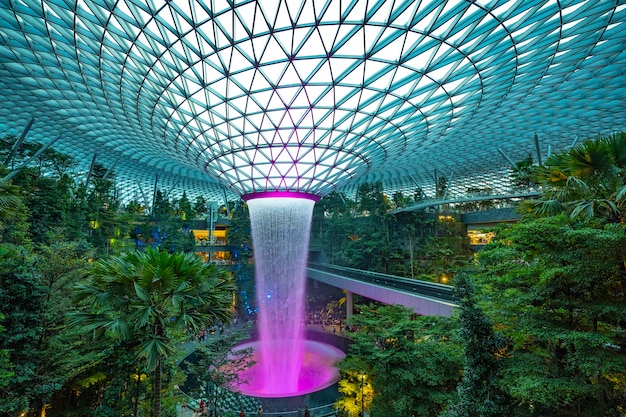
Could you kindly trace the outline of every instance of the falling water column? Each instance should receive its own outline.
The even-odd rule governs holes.
[[[303,352],[304,327],[303,320],[308,249],[313,206],[319,197],[310,194],[291,192],[252,193],[244,197],[249,207],[254,254],[257,299],[259,307],[259,365],[262,365],[263,391],[269,394],[297,391]]]

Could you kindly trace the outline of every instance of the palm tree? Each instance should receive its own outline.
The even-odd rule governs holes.
[[[16,209],[22,200],[21,199],[19,187],[13,185],[8,181],[4,179],[0,179],[0,231],[3,230],[4,223],[3,220],[9,218],[14,215]]]
[[[70,325],[78,327],[85,331],[94,331],[107,334],[118,341],[138,340],[136,355],[145,361],[146,367],[153,376],[152,417],[161,417],[161,369],[164,360],[175,353],[175,346],[188,330],[195,332],[219,320],[226,321],[230,319],[233,294],[236,288],[228,273],[211,264],[204,263],[201,258],[193,254],[172,253],[150,249],[143,253],[131,252],[97,262],[91,272],[91,283],[77,285],[75,292],[78,299],[88,302],[89,311],[78,311],[69,313]]]
[[[544,165],[534,169],[534,180],[541,185],[541,196],[539,200],[525,201],[521,207],[534,216],[552,215],[565,212],[572,217],[581,217],[586,220],[596,218],[611,222],[622,222],[626,206],[626,132],[586,140],[581,144],[562,153],[555,154],[546,160]]]

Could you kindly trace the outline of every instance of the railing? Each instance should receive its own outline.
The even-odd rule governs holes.
[[[309,410],[311,417],[326,417],[337,416],[337,409],[334,403],[326,405],[315,407],[310,408]],[[279,411],[271,412],[263,411],[263,417],[298,417],[298,410],[292,410],[290,411]],[[225,411],[219,415],[228,415],[239,416],[239,410],[223,410]],[[257,417],[257,411],[253,412],[246,412],[246,417]]]
[[[344,267],[314,262],[308,262],[308,268],[325,272],[373,284],[405,291],[448,302],[456,303],[458,300],[453,294],[451,286],[395,276],[391,275],[367,271]]]
[[[239,263],[239,261],[233,260],[210,260],[209,262],[213,263],[217,265],[235,265]]]
[[[408,207],[398,208],[390,212],[394,214],[419,209],[423,209],[446,204],[458,204],[470,202],[476,202],[494,200],[521,199],[535,198],[540,194],[539,191],[532,189],[516,189],[514,190],[507,190],[506,192],[493,194],[485,193],[474,193],[454,195],[452,194],[448,195],[444,198],[426,198]]]
[[[178,388],[179,394],[183,394],[180,398],[181,403],[178,407],[178,417],[191,417],[196,416],[203,410],[200,410],[200,399],[192,397]],[[338,415],[335,402],[327,404],[311,407],[309,409],[311,417],[333,417]],[[263,411],[263,417],[299,417],[299,410],[286,410],[284,411]],[[241,407],[234,409],[226,407],[222,407],[217,410],[219,416],[240,416]],[[257,411],[244,408],[245,417],[257,417]],[[254,399],[254,409],[260,403],[260,399]]]

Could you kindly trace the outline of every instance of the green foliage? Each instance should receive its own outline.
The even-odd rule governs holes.
[[[153,416],[161,416],[161,368],[165,360],[174,355],[177,343],[183,340],[186,330],[196,332],[216,321],[228,321],[230,317],[230,305],[235,287],[227,273],[214,265],[205,263],[196,255],[179,253],[169,254],[163,251],[148,249],[144,253],[130,252],[96,262],[91,272],[91,282],[77,285],[75,292],[77,300],[88,302],[88,309],[68,313],[71,325],[84,331],[105,334],[117,341],[136,341],[135,354],[145,365],[147,370],[153,373]]]
[[[338,264],[352,267],[360,269],[382,272],[387,272],[387,268],[389,264],[392,251],[392,247],[387,230],[381,228],[369,221],[365,220],[359,222],[352,221],[348,223],[349,236],[344,240],[340,250],[336,252],[334,261]]]
[[[461,338],[464,342],[465,362],[463,377],[458,387],[458,399],[443,415],[447,417],[497,417],[510,414],[510,400],[500,389],[498,385],[500,378],[500,363],[506,354],[508,342],[494,330],[492,321],[478,306],[474,298],[474,288],[472,283],[464,272],[456,276],[454,280],[454,291],[459,300],[459,318],[461,326],[460,333]]]
[[[595,220],[618,223],[622,221],[626,204],[626,167],[624,163],[626,144],[626,131],[616,134],[589,139],[567,151],[551,155],[541,167],[535,167],[531,178],[541,186],[541,197],[537,200],[530,200],[520,206],[520,212],[537,217],[562,213],[588,221]]]
[[[390,206],[389,202],[383,191],[382,183],[379,181],[374,183],[364,183],[359,186],[356,193],[357,211],[363,214],[368,214],[373,217],[378,217],[383,215],[389,210]]]
[[[205,215],[208,211],[208,203],[205,198],[201,196],[197,196],[193,205],[193,213],[197,216],[201,216]]]
[[[44,331],[40,325],[40,317],[45,314],[45,305],[46,289],[36,273],[34,259],[24,248],[3,244],[0,248],[0,313],[3,317],[0,323],[6,330],[0,333],[0,350],[8,352],[10,361],[13,365],[14,376],[8,382],[7,386],[3,388],[0,397],[0,412],[13,413],[23,410],[28,410],[38,394],[39,388],[37,370],[43,359],[43,353],[38,344]]]
[[[237,305],[238,313],[244,316],[250,312],[256,304],[254,273],[254,265],[252,261],[253,256],[250,219],[248,207],[243,201],[239,201],[231,211],[230,225],[227,231],[227,241],[231,248],[233,256],[238,262],[234,275],[238,290]]]
[[[180,199],[176,203],[176,207],[175,214],[183,220],[192,220],[195,216],[192,207],[191,203],[187,196],[186,191],[184,191]]]
[[[365,408],[374,416],[438,415],[456,395],[455,388],[460,378],[462,365],[462,347],[449,337],[455,325],[449,318],[416,316],[412,311],[401,306],[385,306],[376,308],[360,306],[361,313],[353,316],[351,324],[359,330],[352,334],[353,342],[346,357],[340,364],[343,378],[352,379],[353,390],[346,389],[351,383],[344,383],[344,392],[340,402],[346,410],[350,411],[350,403],[356,403],[353,397],[358,391],[359,375],[365,374],[368,382],[372,385],[373,397],[370,402],[365,400]]]
[[[74,157],[64,153],[49,148],[30,163],[31,167],[37,176],[51,176],[55,178],[60,178],[77,165]],[[20,166],[44,146],[44,145],[38,142],[24,142],[13,154],[12,158],[9,158],[8,164],[11,170]],[[5,161],[17,140],[17,137],[11,136],[6,136],[0,139],[0,161]]]
[[[125,209],[129,213],[122,219],[119,215],[115,217],[118,235],[132,237],[136,242],[140,240],[139,248],[145,247],[160,248],[171,253],[178,252],[192,253],[195,248],[195,238],[189,227],[190,223],[195,216],[185,192],[181,199],[170,202],[161,191],[157,191],[157,201],[153,213],[146,215],[139,215],[145,210],[137,202],[133,202]],[[121,249],[114,253],[120,253],[126,248],[122,242]]]
[[[357,195],[356,211],[352,208],[356,204],[340,194],[333,193],[321,199],[315,206],[313,220],[311,245],[322,250],[327,262],[338,265],[414,278],[427,275],[430,280],[437,281],[441,276],[450,275],[460,267],[466,265],[471,256],[471,249],[462,224],[456,221],[437,221],[433,216],[421,210],[391,214],[389,210],[392,206],[384,194],[380,183],[360,185]],[[408,205],[410,198],[395,194],[394,199]]]
[[[511,184],[515,187],[519,188],[526,189],[535,184],[532,179],[533,167],[533,158],[529,154],[526,158],[515,163],[515,166],[511,169],[510,178]]]
[[[437,178],[436,187],[436,197],[439,198],[443,198],[443,196],[447,194],[446,193],[448,185],[448,180],[446,177],[442,176]]]
[[[336,404],[336,408],[341,411],[343,416],[352,417],[359,417],[363,415],[363,411],[371,408],[374,395],[374,390],[371,381],[371,377],[362,370],[358,371],[346,368],[341,373],[342,377],[338,384],[338,391],[340,396]],[[365,369],[362,366],[355,366],[355,368]]]
[[[195,331],[217,320],[227,321],[230,315],[230,301],[234,287],[227,273],[214,265],[205,263],[196,255],[179,253],[169,254],[163,251],[148,249],[145,253],[131,252],[96,262],[91,272],[92,282],[88,284],[79,284],[76,289],[77,300],[89,300],[94,308],[93,312],[71,312],[69,316],[73,325],[89,330],[104,330],[117,340],[128,340],[137,335],[142,341],[138,355],[146,360],[148,369],[154,370],[159,358],[170,356],[174,350],[172,343],[178,340],[188,328]]]
[[[155,194],[155,198],[152,210],[152,214],[158,224],[165,221],[170,217],[172,212],[173,212],[171,203],[163,193],[161,190],[157,190]]]
[[[402,193],[398,191],[394,193],[392,197],[392,201],[393,207],[397,209],[400,208],[408,207],[413,201],[410,196],[406,196]]]
[[[14,375],[12,362],[10,362],[9,351],[6,349],[0,349],[0,392],[4,392],[4,388],[8,386],[12,377]],[[4,321],[4,316],[0,313],[0,322]],[[2,326],[0,326],[0,333],[4,332],[5,328]]]
[[[89,189],[82,188],[78,194],[82,197],[80,203],[84,209],[82,215],[87,218],[82,223],[87,231],[87,236],[88,240],[96,249],[99,255],[112,254],[111,245],[111,240],[116,237],[118,229],[117,218],[117,214],[119,206],[119,202],[115,196],[114,190],[115,190],[114,174],[99,163],[95,163],[92,168],[90,185]]]
[[[7,219],[11,219],[14,215],[17,208],[21,201],[20,188],[7,181],[0,178],[0,232],[2,232],[4,228],[4,223]]]
[[[110,238],[114,235],[113,219],[116,213],[118,204],[113,195],[114,188],[113,175],[100,164],[94,164],[90,184],[77,184],[67,171],[76,165],[73,158],[49,148],[30,165],[21,169],[12,179],[12,184],[20,187],[26,210],[20,208],[5,232],[4,240],[21,244],[30,237],[38,244],[51,244],[61,237],[71,240],[81,240],[86,238],[103,253],[108,253]],[[42,146],[38,144],[24,143],[14,156],[13,162],[22,163]],[[0,152],[3,148],[8,155],[8,150],[0,145]],[[23,225],[28,225],[26,233]]]
[[[626,390],[618,388],[615,377],[622,374],[626,366],[625,342],[622,329],[626,316],[623,287],[626,282],[624,263],[626,256],[626,235],[621,225],[611,225],[601,228],[594,228],[578,224],[570,218],[561,216],[525,221],[497,233],[498,238],[479,253],[480,265],[484,270],[480,277],[487,301],[486,306],[506,336],[514,340],[514,348],[504,365],[502,385],[515,400],[521,404],[520,414],[533,412],[537,415],[566,416],[595,416],[615,412],[621,406]]]
[[[8,243],[17,245],[29,250],[33,248],[33,243],[30,231],[30,223],[28,223],[29,216],[29,210],[23,202],[20,202],[15,209],[12,218],[6,222],[2,231],[2,241]]]
[[[10,183],[0,183],[1,230],[0,279],[0,313],[4,313],[0,335],[0,410],[8,412],[28,411],[38,415],[46,402],[48,406],[46,413],[51,416],[75,416],[92,414],[97,407],[97,415],[134,415],[143,407],[144,397],[154,392],[143,377],[141,395],[131,394],[130,374],[146,374],[136,366],[118,365],[127,369],[123,372],[115,374],[120,352],[109,352],[103,344],[107,338],[93,339],[86,337],[75,328],[68,329],[65,320],[65,312],[76,308],[68,289],[84,279],[86,259],[93,257],[88,243],[92,244],[100,257],[126,249],[125,241],[134,233],[135,216],[119,217],[115,190],[115,174],[99,163],[94,164],[87,183],[77,183],[67,174],[74,165],[73,159],[50,148],[28,166],[20,170]],[[172,206],[180,211],[177,219],[173,210],[168,210],[163,219],[163,229],[168,228],[167,239],[161,243],[164,247],[188,250],[193,250],[193,235],[182,232],[182,211],[192,211],[189,202],[182,198]],[[24,143],[10,160],[11,168],[19,165],[41,148],[40,144]],[[145,366],[145,361],[137,361],[136,352],[141,349],[140,340],[132,338],[120,344],[122,350],[131,349],[131,362]],[[227,316],[231,295],[223,297],[225,308],[216,314],[200,313],[195,317]],[[16,138],[0,141],[0,153],[4,161]],[[152,218],[141,218],[147,233],[154,227],[162,227]],[[166,368],[163,374],[164,387],[179,378]],[[166,404],[171,398],[166,394],[163,413],[172,413],[174,408]],[[143,209],[137,203],[131,212],[139,215]],[[171,334],[177,338],[184,333],[179,329]],[[164,352],[157,337],[156,351]],[[1,175],[6,175],[7,170],[0,166]],[[162,196],[164,207],[170,203]]]
[[[129,214],[140,215],[145,213],[146,209],[146,207],[141,203],[135,199],[134,199],[127,203],[125,209],[124,207],[125,212]]]
[[[251,247],[252,242],[251,233],[250,217],[248,208],[245,203],[241,202],[232,213],[229,227],[227,237],[229,244],[240,248]]]
[[[37,246],[36,251],[27,251],[22,248],[5,245],[1,247],[2,281],[0,295],[7,331],[3,336],[0,345],[9,349],[11,361],[15,364],[15,376],[11,381],[5,398],[14,400],[13,405],[3,406],[7,408],[18,406],[22,409],[41,410],[66,381],[70,380],[90,358],[79,346],[76,335],[69,331],[64,324],[64,312],[70,308],[70,287],[83,277],[89,249],[76,243],[58,243],[52,247]]]

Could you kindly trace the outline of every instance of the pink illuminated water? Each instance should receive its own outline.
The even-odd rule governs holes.
[[[259,357],[259,347],[256,341],[242,344],[236,347],[235,350],[251,347],[256,351],[253,359],[256,363],[249,369],[239,374],[240,378],[247,382],[236,387],[238,391],[245,395],[259,397],[273,398],[278,397],[287,397],[307,394],[321,390],[337,382],[340,376],[338,368],[334,367],[332,363],[346,356],[344,352],[330,345],[316,341],[306,340],[303,344],[304,348],[296,389],[289,390],[285,387],[269,387],[264,383],[265,377],[261,363],[263,359]],[[275,341],[281,344],[282,341]]]
[[[258,388],[268,396],[298,391],[304,355],[304,333],[303,322],[307,259],[310,228],[314,201],[306,198],[281,197],[253,198],[247,201],[249,207],[254,254],[257,300],[259,307],[258,319],[259,345],[257,350],[259,367],[255,374],[255,384],[261,384]]]

